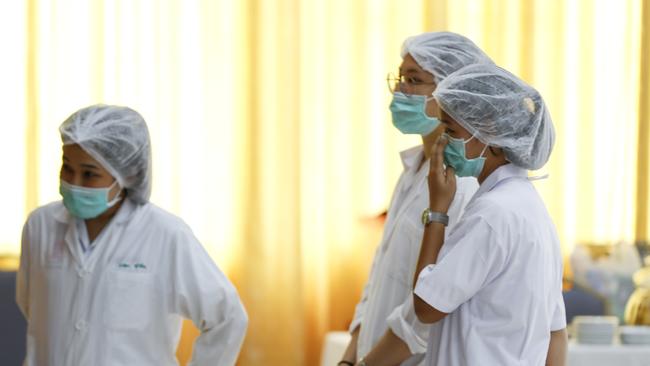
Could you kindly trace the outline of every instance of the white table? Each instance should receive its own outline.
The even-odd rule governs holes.
[[[650,346],[626,345],[617,344],[607,345],[586,345],[574,343],[572,340],[569,344],[567,360],[567,366],[650,366]],[[336,331],[338,332],[330,332],[326,334],[321,360],[321,366],[335,366],[342,356],[350,340],[350,335],[346,332]]]
[[[336,331],[332,332],[328,332],[325,337],[324,343],[321,355],[321,366],[336,366],[341,359],[349,342],[351,337],[348,332],[342,331]]]
[[[573,341],[569,342],[569,350],[567,358],[567,366],[650,366],[650,345],[623,345],[619,344],[603,345],[592,345],[578,344]]]

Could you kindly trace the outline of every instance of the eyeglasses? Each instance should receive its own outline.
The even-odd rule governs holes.
[[[424,86],[434,86],[437,84],[434,82],[425,82],[412,77],[406,77],[402,75],[398,76],[391,72],[389,72],[387,76],[387,85],[390,92],[398,91],[408,96],[413,95],[420,94],[417,90],[422,90]]]

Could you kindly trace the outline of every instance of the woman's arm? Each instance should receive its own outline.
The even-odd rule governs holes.
[[[190,319],[199,330],[200,334],[193,344],[192,356],[189,366],[209,366],[216,365],[231,366],[235,365],[246,331],[248,323],[248,317],[238,295],[237,291],[228,279],[215,264],[200,244],[189,231],[181,230],[177,239],[180,243],[175,254],[175,266],[172,290],[173,312],[180,314],[184,317]]]
[[[345,351],[341,361],[346,361],[355,364],[357,359],[357,345],[358,337],[360,330],[361,326],[357,326],[351,335],[351,339]]]
[[[389,329],[379,341],[369,354],[364,357],[364,361],[370,366],[394,366],[400,364],[411,356],[410,350],[406,344]]]
[[[443,164],[443,150],[447,143],[446,139],[440,137],[433,146],[428,179],[429,197],[430,209],[435,212],[447,214],[456,190],[456,185],[455,174],[452,168]],[[417,281],[422,270],[429,265],[436,263],[439,252],[442,247],[444,240],[445,227],[442,223],[436,222],[432,222],[425,226],[421,248],[413,281],[413,289],[417,285]],[[421,322],[426,323],[434,323],[444,318],[447,314],[437,310],[429,305],[414,293],[413,296],[415,312]]]
[[[417,283],[418,278],[423,269],[429,265],[436,263],[438,255],[443,243],[444,233],[444,225],[433,222],[426,227],[424,233],[423,240],[413,282],[414,290]],[[419,320],[424,323],[434,323],[444,318],[447,314],[438,310],[431,306],[413,292],[413,299],[415,312]]]
[[[551,332],[548,353],[547,352],[546,366],[564,366],[566,362],[566,358],[568,346],[568,338],[566,328]]]

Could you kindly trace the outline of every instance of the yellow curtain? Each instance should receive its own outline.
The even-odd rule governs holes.
[[[3,143],[0,147],[6,174],[0,183],[4,204],[0,206],[0,253],[18,254],[20,229],[27,213],[37,206],[57,199],[60,142],[56,128],[70,113],[83,106],[98,102],[129,105],[142,113],[150,126],[154,158],[154,185],[152,201],[182,217],[237,286],[251,318],[250,327],[240,359],[240,365],[317,365],[324,332],[347,327],[381,232],[381,225],[375,218],[386,206],[401,167],[397,151],[418,143],[417,138],[398,135],[390,123],[385,75],[398,67],[402,39],[421,32],[446,29],[468,35],[500,64],[539,88],[548,103],[555,122],[557,143],[550,163],[540,173],[550,173],[550,178],[537,184],[558,227],[566,255],[576,243],[648,240],[648,189],[650,164],[648,116],[650,78],[648,72],[650,9],[640,0],[612,1],[568,0],[381,0],[377,1],[321,0],[30,0],[0,4],[0,36],[3,42],[0,94],[4,103]]]
[[[648,223],[637,225],[637,205],[648,197],[638,196],[638,161],[648,165],[648,154],[638,156],[637,137],[640,130],[639,101],[639,78],[642,67],[640,48],[641,24],[641,1],[497,1],[460,0],[448,3],[447,28],[467,35],[485,48],[497,62],[522,77],[541,91],[551,111],[555,124],[557,139],[551,160],[543,172],[550,173],[550,178],[537,184],[558,227],[566,255],[576,243],[608,243],[634,240],[636,232]]]
[[[638,150],[637,167],[638,180],[636,196],[637,205],[636,240],[650,242],[650,148],[648,142],[650,142],[650,69],[648,66],[650,63],[650,5],[646,0],[642,6],[642,13],[640,61],[639,106]]]

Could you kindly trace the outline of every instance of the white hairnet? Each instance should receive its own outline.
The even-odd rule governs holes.
[[[478,63],[493,63],[493,61],[478,47],[469,39],[461,35],[450,32],[430,32],[407,38],[403,43],[401,54],[402,58],[409,54],[413,57],[417,64],[425,70],[433,74],[435,82],[438,84],[450,74],[466,66]]]
[[[66,119],[59,128],[62,140],[64,145],[77,144],[86,152],[96,160],[117,180],[120,186],[126,189],[128,198],[137,203],[142,204],[148,202],[151,192],[151,154],[149,134],[145,121],[139,113],[127,107],[103,105],[94,105],[79,110]]]
[[[438,85],[433,95],[441,109],[473,135],[486,144],[502,148],[508,160],[515,165],[532,170],[541,168],[548,160],[554,144],[555,134],[551,118],[540,94],[533,88],[509,72],[495,65],[475,64],[464,68],[450,75]]]

